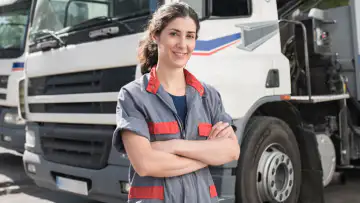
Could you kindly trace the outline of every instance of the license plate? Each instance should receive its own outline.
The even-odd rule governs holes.
[[[66,191],[83,195],[88,195],[88,191],[87,184],[86,182],[72,179],[70,179],[62,177],[56,177],[56,184],[58,189]]]

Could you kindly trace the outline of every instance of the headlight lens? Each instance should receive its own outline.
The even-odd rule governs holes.
[[[4,117],[4,122],[10,124],[20,125],[24,125],[25,124],[25,120],[24,120],[21,118],[20,118],[18,114],[14,113],[6,113]]]
[[[35,147],[35,132],[31,130],[28,130],[27,126],[26,128],[26,145],[29,147]]]
[[[19,113],[23,119],[26,119],[25,110],[25,79],[21,79],[19,82],[19,100],[18,109]]]

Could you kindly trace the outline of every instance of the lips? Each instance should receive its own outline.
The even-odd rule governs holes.
[[[173,51],[174,55],[181,57],[183,57],[187,55],[187,53],[178,52],[174,52]]]

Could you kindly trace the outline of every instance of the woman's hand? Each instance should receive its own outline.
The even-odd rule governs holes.
[[[212,129],[208,138],[209,140],[212,139],[224,137],[229,137],[236,136],[234,130],[233,132],[233,128],[228,124],[230,123],[224,123],[220,121],[221,122],[216,123],[212,128]]]

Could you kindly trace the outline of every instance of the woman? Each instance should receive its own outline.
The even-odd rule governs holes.
[[[117,114],[117,128],[114,134],[114,145],[119,150],[125,150],[131,163],[129,178],[131,186],[127,202],[155,203],[159,202],[180,203],[209,203],[218,201],[215,187],[208,166],[213,165],[221,165],[239,158],[240,151],[238,141],[231,124],[232,119],[224,110],[219,93],[213,88],[199,81],[188,71],[184,68],[194,49],[200,26],[198,17],[194,10],[184,3],[173,3],[164,5],[158,9],[149,23],[145,38],[140,44],[139,55],[143,76],[121,88],[118,99]]]

